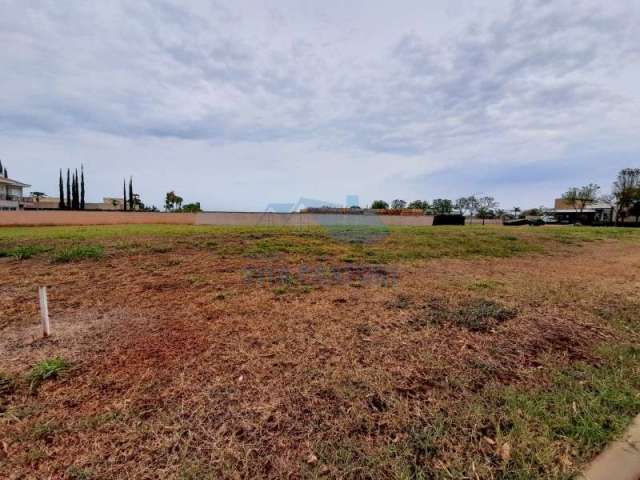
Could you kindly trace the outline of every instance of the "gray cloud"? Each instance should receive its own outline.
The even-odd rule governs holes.
[[[640,100],[630,85],[640,77],[640,68],[630,60],[639,58],[639,7],[629,0],[606,6],[594,1],[515,1],[430,3],[406,1],[396,7],[334,2],[305,6],[289,0],[267,10],[251,0],[231,3],[159,1],[90,3],[70,0],[62,9],[57,1],[0,0],[0,42],[9,48],[0,49],[0,137],[7,145],[16,136],[33,135],[37,138],[71,138],[75,135],[106,135],[129,141],[157,141],[206,142],[215,146],[265,144],[265,163],[279,157],[285,170],[297,166],[301,159],[288,156],[286,145],[304,144],[330,158],[365,160],[353,170],[391,162],[387,178],[419,176],[434,170],[493,162],[526,163],[541,155],[551,159],[575,145],[614,138],[632,150]],[[464,5],[469,12],[454,18],[450,12]],[[376,175],[362,182],[382,182]],[[450,28],[442,28],[442,18],[450,22]]]

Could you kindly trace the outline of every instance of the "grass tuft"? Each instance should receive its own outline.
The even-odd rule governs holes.
[[[66,248],[55,253],[52,260],[56,263],[67,263],[75,261],[79,261],[87,259],[98,260],[102,258],[104,254],[104,248],[97,245],[78,245]]]
[[[55,358],[44,360],[33,367],[27,376],[30,383],[30,387],[32,391],[38,387],[43,382],[50,379],[55,379],[60,377],[69,369],[70,365],[66,360],[60,357],[55,357]]]

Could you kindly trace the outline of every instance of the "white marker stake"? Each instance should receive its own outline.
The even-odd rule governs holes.
[[[50,333],[50,327],[48,309],[48,305],[47,292],[46,287],[39,287],[39,296],[41,315],[42,324],[43,330],[43,337],[48,337]]]

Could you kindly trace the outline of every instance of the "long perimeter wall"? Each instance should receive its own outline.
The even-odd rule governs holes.
[[[322,225],[385,225],[408,226],[430,226],[433,222],[433,216],[348,215],[332,214],[303,214],[297,213],[287,214],[269,213],[207,212],[195,214],[185,213],[137,212],[112,212],[66,211],[51,210],[53,211],[8,211],[0,212],[0,226],[110,225],[127,224],[165,224],[239,226],[299,226]],[[487,224],[500,224],[500,220],[487,220]]]

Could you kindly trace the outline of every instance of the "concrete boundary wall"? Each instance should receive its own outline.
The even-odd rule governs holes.
[[[270,226],[355,225],[422,226],[430,226],[433,222],[433,216],[352,215],[330,214],[307,214],[293,213],[289,214],[248,212],[207,212],[195,214],[183,213],[139,212],[76,211],[42,211],[8,211],[0,212],[0,226],[108,225],[129,224],[166,224],[240,226]],[[500,224],[500,220],[488,220],[486,224]],[[477,219],[473,223],[481,223]]]
[[[357,215],[327,214],[307,214],[293,213],[289,214],[269,213],[245,213],[223,212],[199,213],[196,218],[196,225],[208,225],[287,226],[340,225],[349,226],[353,225],[366,226],[398,225],[417,226],[426,226],[433,224],[433,216],[399,216]]]
[[[38,211],[8,211],[0,212],[0,226],[34,226],[77,225],[107,225],[130,224],[182,224],[191,225],[195,223],[196,214],[177,213],[141,212],[61,211],[57,210],[47,211],[42,210]]]

